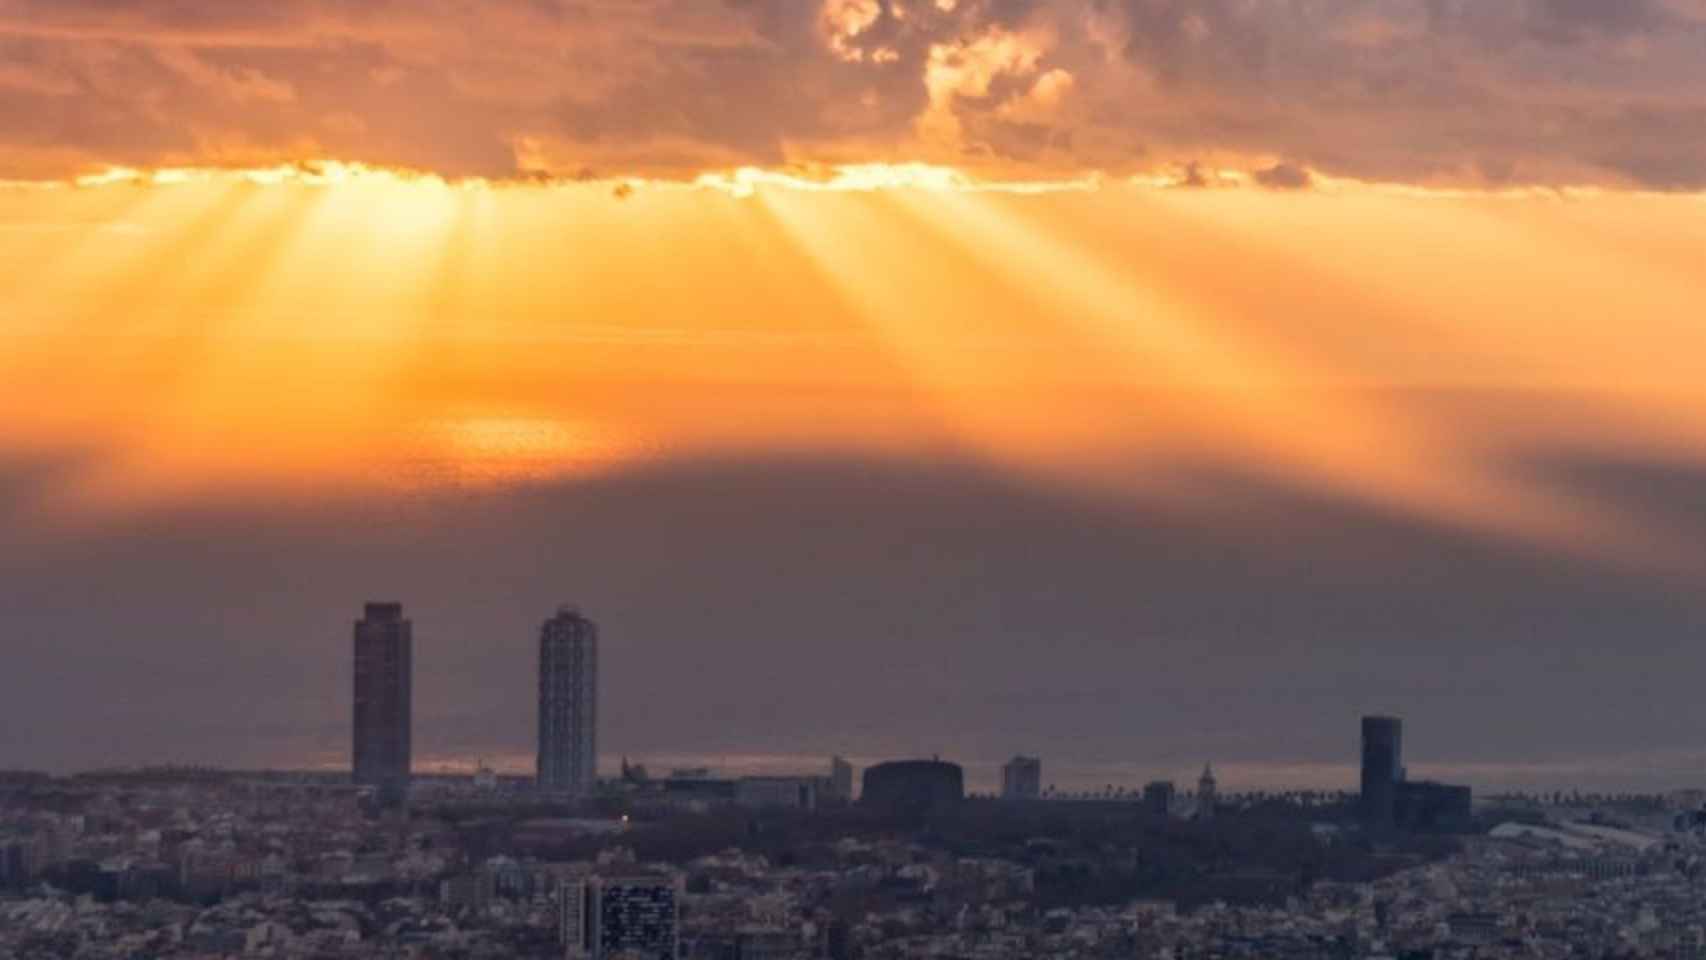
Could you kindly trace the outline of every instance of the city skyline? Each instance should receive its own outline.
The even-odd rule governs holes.
[[[375,788],[380,799],[387,804],[403,803],[416,770],[412,762],[413,621],[404,617],[403,603],[368,601],[354,627],[354,687],[349,770],[354,785]],[[597,791],[600,774],[597,751],[598,627],[575,606],[564,604],[542,624],[539,633],[537,686],[538,700],[536,755],[531,773],[535,788],[542,793],[586,800]],[[1402,719],[1389,716],[1364,716],[1361,720],[1359,816],[1376,828],[1391,829],[1394,823],[1394,791],[1406,787],[1407,771],[1402,759]],[[1017,755],[1000,766],[999,790],[989,794],[1007,800],[1035,800],[1058,792],[1053,783],[1044,788],[1041,757]],[[852,797],[849,786],[858,769],[837,753],[830,758],[831,774],[819,784],[845,802]],[[1152,805],[1155,790],[1165,790],[1164,808],[1171,803],[1176,788],[1171,781],[1153,781],[1141,790],[1119,784],[1119,793]],[[1217,789],[1211,761],[1204,764],[1195,796],[1213,802]],[[626,778],[630,759],[623,756],[619,771]],[[482,757],[476,772],[494,772]]]
[[[601,771],[597,754],[598,626],[575,606],[564,604],[542,624],[539,633],[537,688],[538,696],[536,755],[531,777],[538,792],[582,800],[596,794]],[[351,778],[356,785],[376,788],[381,799],[393,804],[403,801],[415,770],[412,763],[413,623],[403,617],[403,605],[395,602],[368,602],[355,626]],[[1402,762],[1402,721],[1398,717],[1362,717],[1360,805],[1363,820],[1390,829],[1394,821],[1394,790],[1404,783],[1407,771]],[[1034,800],[1057,793],[1054,783],[1044,787],[1041,757],[1016,755],[1001,766],[999,791],[992,794],[1006,800]],[[852,798],[851,782],[858,770],[838,753],[830,758],[831,774],[820,786],[844,802]],[[1194,815],[1210,818],[1217,787],[1210,761],[1204,765],[1195,796],[1208,798],[1209,808]],[[1175,788],[1169,780],[1146,785],[1141,795],[1147,804],[1154,789],[1162,786],[1170,803]],[[482,757],[475,773],[494,772]],[[1120,785],[1120,795],[1140,796],[1136,790]],[[624,777],[630,770],[626,755],[618,769]],[[1074,793],[1070,785],[1060,795]]]
[[[1209,759],[1208,765],[1241,774],[1245,782],[1236,786],[1252,791],[1317,790],[1357,794],[1357,758],[1311,765]],[[369,641],[373,666],[374,689],[396,686],[382,682],[401,663],[405,676],[413,672],[412,620],[402,619],[403,604],[369,602],[356,626],[358,676],[363,659],[360,652],[363,637]],[[1195,760],[1169,762],[1134,758],[1121,762],[1082,762],[1069,753],[1051,759],[1049,769],[1067,771],[1064,784],[1042,779],[1043,790],[1092,794],[1117,787],[1135,796],[1146,776],[1190,768]],[[731,758],[727,751],[715,754],[673,752],[666,748],[632,756],[634,760],[658,760],[664,768],[708,767],[731,777],[793,774],[823,762],[830,754],[760,754]],[[1566,766],[1554,774],[1533,779],[1500,779],[1498,768],[1435,762],[1419,769],[1432,778],[1477,780],[1476,787],[1520,789],[1594,788],[1602,771],[1584,766]],[[523,755],[515,743],[508,748],[447,758],[441,752],[408,769],[414,774],[472,773],[495,759],[499,773],[537,777],[545,740],[543,726],[535,729],[535,752]],[[372,728],[364,738],[359,692],[355,720],[348,735],[358,747],[343,759],[305,764],[281,763],[280,768],[354,768],[364,739],[394,754],[399,738]],[[969,788],[988,795],[1004,794],[1005,769],[1015,761],[953,757],[970,771]],[[540,629],[536,679],[542,709],[546,690],[545,656],[552,625],[565,619],[588,624],[595,645],[597,629],[574,608],[563,607]],[[1360,760],[1364,787],[1369,775],[1369,722],[1394,724],[1396,743],[1402,743],[1402,721],[1392,717],[1365,717]],[[852,753],[861,766],[897,757],[922,756],[931,751],[901,747]],[[355,773],[356,781],[396,791],[396,771],[378,763],[371,774]],[[1631,787],[1627,780],[1614,789],[1673,789],[1690,782],[1681,770],[1673,779]],[[411,683],[402,683],[400,700],[388,691],[390,708],[412,713]],[[412,723],[401,724],[401,751],[411,752]],[[612,759],[597,768],[600,776],[614,776],[620,770]],[[1401,783],[1407,770],[1400,761],[1396,773]],[[196,758],[181,758],[190,766],[198,765]]]
[[[531,778],[540,792],[583,799],[595,794],[602,772],[597,756],[598,626],[576,607],[564,604],[539,628],[536,755]],[[400,802],[414,771],[411,763],[412,709],[412,622],[402,618],[402,604],[369,602],[355,628],[355,690],[350,771],[355,784],[376,787],[387,802]],[[1360,774],[1356,792],[1358,816],[1370,829],[1390,831],[1440,802],[1441,790],[1461,790],[1462,817],[1468,816],[1470,790],[1409,778],[1403,751],[1403,719],[1388,715],[1366,715],[1360,721]],[[999,766],[999,787],[988,794],[1007,800],[1031,800],[1058,793],[1054,783],[1044,787],[1041,758],[1019,754]],[[1107,783],[1104,790],[1069,784],[1059,795],[1117,793],[1165,811],[1171,807],[1177,788],[1170,779],[1144,785]],[[844,799],[852,796],[846,785],[857,771],[839,752],[830,758],[831,775],[820,784]],[[1193,796],[1209,804],[1192,815],[1198,819],[1211,819],[1218,786],[1211,760],[1204,764]],[[1323,784],[1281,784],[1279,792],[1323,789]],[[625,754],[618,769],[624,779],[629,773],[629,759]],[[733,776],[751,778],[753,771],[734,771]],[[491,771],[482,757],[477,770]]]

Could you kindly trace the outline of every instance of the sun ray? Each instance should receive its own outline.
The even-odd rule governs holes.
[[[1097,182],[1024,190],[924,172],[868,169],[802,177],[747,176],[702,186],[637,181],[498,185],[308,164],[263,171],[137,175],[111,185],[0,192],[7,215],[35,224],[58,208],[75,229],[48,231],[40,257],[15,237],[0,237],[0,260],[46,266],[5,298],[0,414],[12,436],[73,437],[121,452],[110,474],[288,483],[294,475],[383,483],[410,463],[431,464],[430,485],[467,468],[485,477],[533,477],[646,455],[802,447],[969,454],[1036,481],[1122,492],[1177,463],[1207,460],[1501,535],[1599,553],[1681,552],[1602,510],[1539,487],[1500,460],[1521,442],[1521,423],[1425,407],[1393,390],[1431,381],[1455,390],[1539,370],[1538,388],[1586,384],[1615,396],[1580,433],[1608,445],[1629,433],[1696,452],[1706,431],[1692,398],[1686,228],[1638,241],[1637,215],[1652,198],[1547,199],[1401,195],[1334,183],[1326,194],[1149,189]],[[1429,285],[1424,277],[1526,243],[1585,267],[1565,284],[1561,340],[1533,317],[1498,317],[1470,326],[1452,314],[1496,316],[1547,281],[1533,272],[1467,271],[1473,282]],[[1624,337],[1592,319],[1625,293],[1633,277],[1653,315]],[[86,387],[40,412],[29,407],[66,367],[85,371]],[[1629,246],[1588,265],[1598,242],[1568,224],[1616,223]],[[1609,381],[1657,366],[1676,390],[1615,390]],[[1389,225],[1422,249],[1407,251],[1343,239],[1381,236]],[[122,216],[135,230],[81,229]],[[1338,242],[1295,244],[1300,229]]]
[[[114,380],[100,386],[100,403],[141,405],[125,417],[119,447],[103,471],[89,474],[83,487],[67,494],[80,500],[150,500],[182,489],[217,486],[235,477],[254,474],[266,451],[276,453],[292,444],[288,406],[253,382],[256,371],[276,368],[276,358],[264,357],[267,344],[250,339],[248,327],[261,308],[262,292],[287,248],[298,239],[306,216],[324,197],[316,193],[280,193],[235,198],[225,197],[187,232],[166,237],[152,256],[162,271],[151,294],[137,287],[130,321],[110,335],[111,345],[101,361]],[[270,420],[269,436],[253,434],[253,424]],[[136,371],[151,371],[144,382],[135,380]]]
[[[98,325],[109,331],[123,330],[136,320],[135,307],[146,302],[164,276],[168,278],[220,239],[220,232],[253,196],[234,182],[214,191],[163,191],[141,186],[113,188],[111,193],[133,199],[128,216],[138,225],[138,232],[126,242],[96,230],[88,231],[13,303],[20,315],[34,320],[35,329],[59,333]]]
[[[830,210],[786,192],[760,192],[759,199],[862,320],[898,358],[935,413],[935,422],[956,442],[981,455],[1008,461],[1042,456],[1062,448],[1062,437],[1075,433],[1082,422],[1070,391],[1083,375],[1077,363],[1088,358],[1066,337],[1049,343],[1050,325],[1012,309],[1015,287],[982,274],[960,252],[927,243],[876,196],[838,198]]]
[[[1524,428],[1581,443],[1656,444],[1684,456],[1706,441],[1706,418],[1701,415],[1699,353],[1687,347],[1698,335],[1692,266],[1703,231],[1683,220],[1663,231],[1651,230],[1654,198],[1602,197],[1583,202],[1495,196],[1412,196],[1363,191],[1324,203],[1289,205],[1282,216],[1240,216],[1249,198],[1157,197],[1183,250],[1218,246],[1250,272],[1261,275],[1274,313],[1309,319],[1315,346],[1331,345],[1341,381],[1429,391],[1560,392],[1594,399],[1590,410],[1526,423]],[[1298,233],[1332,236],[1375,230],[1404,238],[1402,242],[1343,246],[1297,243]],[[1210,303],[1217,313],[1255,309],[1250,298],[1216,297]],[[1092,229],[1122,235],[1105,210],[1089,210]],[[1475,438],[1461,421],[1451,428],[1464,442],[1506,442],[1508,436]],[[1632,322],[1608,322],[1615,315],[1640,311]]]
[[[145,224],[151,223],[163,198],[158,192],[145,189],[85,190],[59,186],[50,189],[0,188],[0,201],[9,216],[0,226],[0,264],[0,301],[10,304],[11,323],[21,324],[26,302],[53,303],[55,295],[65,293],[64,279],[83,275],[88,265],[86,259],[91,249],[106,246],[116,237],[142,238]]]
[[[1321,385],[1332,383],[1335,370],[1315,363],[1302,350],[1280,350],[1275,343],[1243,343],[1199,323],[1186,308],[1136,284],[1129,273],[1110,265],[1098,251],[1073,248],[1034,223],[1028,224],[962,194],[938,199],[928,212],[916,210],[918,222],[956,233],[962,244],[985,258],[988,271],[1020,262],[1070,298],[1058,311],[1120,356],[1135,359],[1133,375],[1140,380],[1162,373],[1163,385],[1184,386],[1191,395],[1190,417],[1212,448],[1231,443],[1240,450],[1235,460],[1384,504],[1574,552],[1614,551],[1627,563],[1693,573],[1692,552],[1607,508],[1523,483],[1436,437],[1397,408],[1338,402]]]

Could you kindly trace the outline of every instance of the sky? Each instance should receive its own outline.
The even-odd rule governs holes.
[[[349,627],[366,599],[402,601],[415,623],[417,765],[530,767],[536,631],[560,603],[576,603],[603,625],[604,757],[770,770],[933,753],[965,761],[981,783],[1012,753],[1036,753],[1062,788],[1192,776],[1212,760],[1225,787],[1351,786],[1360,713],[1404,715],[1411,772],[1503,787],[1669,788],[1701,783],[1706,613],[1706,325],[1706,4],[1697,0],[498,0],[486,1],[0,0],[0,764],[58,770],[164,762],[337,767],[348,762]]]

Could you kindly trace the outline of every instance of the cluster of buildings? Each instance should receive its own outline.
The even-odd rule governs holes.
[[[563,859],[509,848],[493,852],[485,825],[426,811],[375,819],[356,789],[333,778],[210,775],[70,780],[13,792],[0,810],[0,958],[500,958],[692,960],[876,960],[1082,958],[1454,958],[1691,957],[1706,954],[1706,840],[1676,810],[1630,806],[1542,809],[1464,840],[1461,851],[1438,862],[1414,861],[1374,882],[1299,884],[1260,902],[1185,903],[1149,898],[1107,903],[1061,903],[1046,886],[1075,860],[1039,848],[1001,857],[970,856],[893,832],[858,833],[794,848],[777,859],[737,849],[663,862],[637,858],[645,827],[586,823],[587,853]],[[944,787],[949,771],[907,765],[878,777],[907,800]]]
[[[169,771],[112,778],[74,778],[0,797],[0,958],[45,957],[492,957],[529,956],[671,960],[681,955],[681,916],[687,874],[676,867],[641,865],[619,847],[620,824],[588,823],[576,835],[612,851],[576,861],[522,860],[491,849],[486,831],[445,816],[421,815],[375,817],[362,792],[335,777],[198,774]]]
[[[705,768],[677,769],[662,777],[652,777],[643,766],[624,763],[619,781],[601,787],[607,794],[619,796],[631,805],[650,811],[702,812],[719,807],[733,806],[756,810],[784,809],[806,811],[849,805],[853,800],[854,768],[840,756],[830,758],[828,775],[758,776],[722,777]]]
[[[413,625],[398,602],[369,602],[353,629],[352,771],[354,784],[372,791],[382,806],[397,807],[407,800],[412,777],[412,729]],[[598,789],[598,626],[574,607],[564,606],[543,623],[539,633],[535,791],[570,800],[590,798]],[[656,804],[696,810],[722,804],[807,809],[853,802],[854,769],[842,758],[834,757],[829,776],[719,778],[702,769],[677,770],[655,780],[641,767],[623,761],[620,788]],[[869,804],[899,813],[930,814],[948,810],[966,796],[962,769],[936,759],[879,764],[864,773],[861,792]],[[1001,797],[1016,802],[1043,798],[1041,758],[1019,756],[1003,767]],[[1144,790],[1145,803],[1162,816],[1180,812],[1172,784],[1157,783]],[[1196,816],[1212,816],[1215,798],[1213,774],[1206,768],[1198,790]]]
[[[576,609],[565,605],[540,626],[538,656],[536,791],[566,799],[587,799],[598,790],[599,627]],[[413,628],[400,603],[369,602],[353,630],[354,675],[352,749],[354,783],[374,791],[383,806],[396,806],[406,798],[411,780]],[[1451,829],[1469,822],[1471,800],[1469,788],[1407,780],[1402,759],[1402,722],[1395,717],[1363,718],[1360,808],[1367,827],[1381,831]],[[687,809],[701,809],[721,804],[808,809],[854,801],[854,770],[837,756],[828,776],[718,778],[706,770],[678,770],[657,779],[623,760],[621,786],[654,802]],[[870,804],[899,812],[930,813],[948,809],[966,794],[961,768],[936,759],[881,764],[865,772],[862,793]],[[1213,819],[1220,799],[1213,771],[1206,764],[1194,794],[1186,799],[1170,781],[1154,781],[1143,788],[1140,801],[1153,815]],[[1000,796],[1012,802],[1045,799],[1040,757],[1020,755],[1002,766]]]
[[[1588,938],[1608,951],[1702,950],[1698,929],[1667,925],[1661,910],[1706,911],[1706,852],[1689,832],[1513,823],[1476,837],[1451,861],[1404,870],[1375,884],[1303,884],[1283,906],[1207,906],[1141,900],[1113,907],[1043,906],[1037,872],[1052,855],[1046,843],[1013,858],[960,856],[914,843],[903,832],[848,834],[775,863],[739,849],[686,861],[640,863],[626,845],[630,819],[469,822],[446,813],[470,787],[412,776],[412,624],[397,603],[369,603],[353,629],[352,776],[214,773],[11,783],[22,805],[0,804],[0,957],[563,957],[572,960],[810,960],[851,958],[1192,957],[1572,956],[1566,944]],[[483,769],[470,788],[484,811],[511,789],[521,809],[540,799],[620,801],[624,809],[651,816],[729,809],[810,811],[853,804],[855,770],[837,756],[824,776],[721,778],[706,770],[678,770],[657,779],[624,760],[619,781],[598,782],[598,627],[566,606],[544,621],[539,633],[537,765],[525,787]],[[1362,721],[1361,788],[1356,807],[1364,838],[1380,843],[1417,831],[1461,830],[1472,821],[1469,788],[1407,779],[1399,719],[1369,716]],[[937,758],[876,764],[863,771],[858,803],[869,811],[945,822],[964,807],[963,769]],[[1191,796],[1160,780],[1130,798],[1158,822],[1237,816],[1206,765]],[[1000,798],[1012,805],[1046,800],[1040,757],[1018,755],[1002,768]],[[1066,870],[1136,870],[1145,854],[1136,848],[1111,852],[1107,864],[1067,863]],[[1339,825],[1323,825],[1320,843],[1340,843]]]
[[[1150,924],[1137,955],[1280,957],[1389,957],[1560,960],[1582,957],[1690,958],[1706,955],[1706,886],[1701,873],[1706,847],[1697,833],[1674,831],[1669,814],[1647,816],[1631,807],[1550,811],[1552,826],[1507,823],[1464,840],[1461,852],[1441,862],[1418,866],[1366,884],[1320,883],[1282,905],[1236,908],[1223,905],[1185,915],[1170,913]],[[1585,819],[1622,821],[1619,827],[1595,826]]]
[[[1372,831],[1462,829],[1472,820],[1472,792],[1470,787],[1423,781],[1409,781],[1403,761],[1403,725],[1399,718],[1387,716],[1371,716],[1362,718],[1361,743],[1360,811],[1365,826]]]

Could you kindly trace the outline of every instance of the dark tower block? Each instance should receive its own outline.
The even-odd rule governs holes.
[[[352,734],[353,778],[356,784],[377,788],[381,801],[389,805],[402,802],[408,789],[412,755],[412,623],[404,618],[401,603],[367,603],[364,617],[354,624],[354,693]]]
[[[1398,786],[1404,776],[1402,757],[1402,721],[1393,717],[1371,716],[1362,719],[1361,796],[1361,810],[1364,823],[1374,829],[1391,829],[1394,825]]]
[[[542,791],[577,796],[590,796],[596,785],[597,757],[597,689],[598,629],[595,623],[572,608],[564,607],[542,626],[539,645],[538,738],[537,771],[538,786]]]

